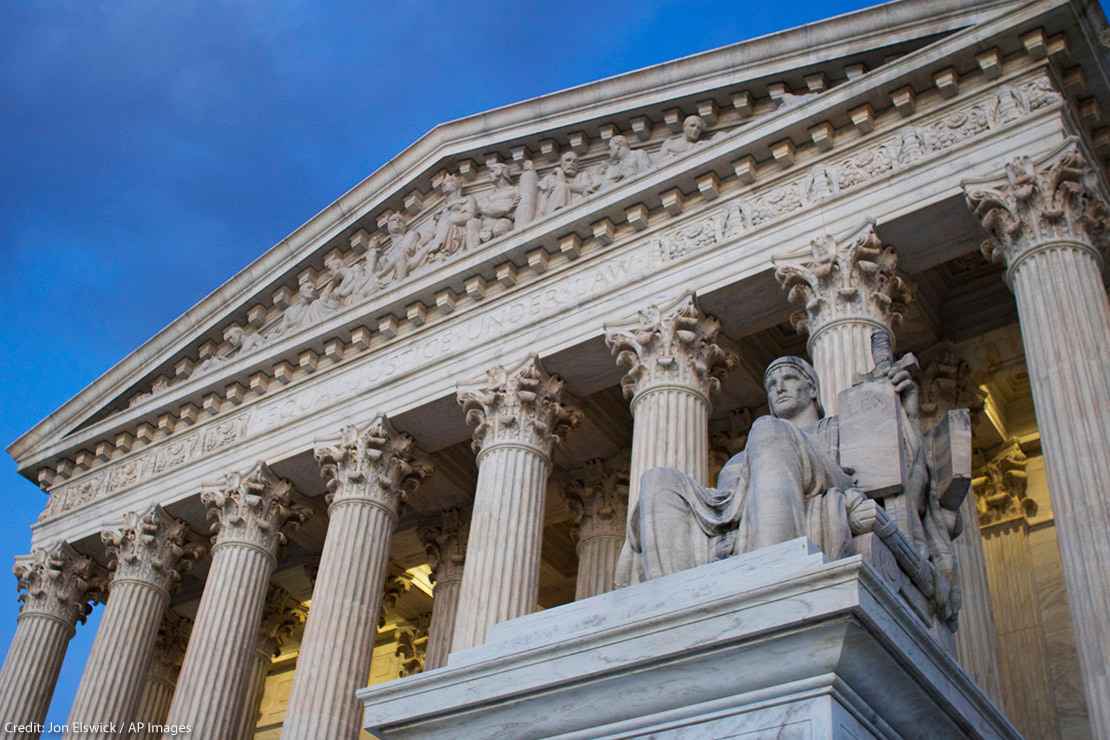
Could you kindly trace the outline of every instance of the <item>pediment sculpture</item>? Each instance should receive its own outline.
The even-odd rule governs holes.
[[[319,278],[301,280],[297,293],[278,316],[272,316],[256,328],[228,327],[224,342],[189,371],[172,380],[161,377],[149,391],[130,398],[129,407],[134,407],[182,381],[214,371],[221,366],[322,321],[344,309],[370,299],[431,265],[442,263],[520,229],[537,219],[577,205],[597,194],[648,173],[715,141],[722,132],[707,133],[705,121],[693,114],[683,120],[682,130],[661,142],[635,146],[622,133],[609,136],[605,159],[587,164],[575,150],[563,152],[557,163],[541,175],[533,161],[525,158],[515,169],[507,163],[491,161],[486,166],[488,177],[470,186],[457,173],[442,174],[436,186],[440,200],[432,209],[410,220],[396,211],[386,218],[384,232],[372,237],[364,254],[330,253]],[[807,100],[814,96],[786,94],[776,99],[776,111]]]
[[[636,583],[805,536],[832,561],[856,553],[855,537],[873,532],[883,539],[942,620],[953,626],[960,603],[953,541],[963,529],[959,508],[970,486],[970,423],[966,410],[952,412],[926,433],[919,428],[920,394],[912,375],[915,361],[910,354],[893,362],[887,332],[875,332],[876,369],[841,394],[839,416],[825,416],[820,401],[817,372],[804,358],[784,356],[771,363],[764,376],[770,413],[757,419],[748,433],[745,449],[732,457],[721,470],[716,487],[705,487],[686,474],[666,467],[645,471],[617,571],[617,585]]]

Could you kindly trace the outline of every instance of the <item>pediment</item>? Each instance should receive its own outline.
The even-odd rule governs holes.
[[[709,202],[720,179],[743,177],[743,168],[781,158],[777,145],[821,145],[816,132],[823,122],[831,131],[854,125],[851,112],[872,103],[889,107],[894,78],[911,87],[930,87],[936,64],[928,51],[948,39],[972,61],[983,40],[975,31],[990,26],[995,34],[1010,26],[1000,19],[1020,13],[1013,23],[1024,24],[1067,6],[1066,0],[1045,3],[943,1],[924,3],[906,0],[742,43],[438,126],[251,264],[9,447],[23,474],[35,477],[46,461],[61,461],[62,478],[74,466],[83,469],[232,409],[257,394],[278,392],[285,384],[323,370],[347,353],[368,351],[467,303],[514,286],[518,270],[542,271],[550,257],[576,258],[586,242],[609,243],[620,230],[645,228],[652,219],[683,211],[683,201]],[[896,75],[892,70],[899,59],[914,60]]]

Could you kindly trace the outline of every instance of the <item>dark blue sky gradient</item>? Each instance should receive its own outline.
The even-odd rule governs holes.
[[[5,267],[0,274],[0,441],[4,446],[66,401],[118,360],[438,122],[863,7],[864,0],[796,0],[792,3],[551,1],[334,3],[292,2],[38,2],[6,2],[0,20],[0,249]],[[43,493],[16,474],[6,455],[0,485],[7,515],[0,520],[0,570],[29,548],[29,526],[44,505]],[[50,712],[50,720],[64,722],[95,632],[96,617],[76,632]],[[18,612],[13,578],[0,578],[0,649],[6,654]]]

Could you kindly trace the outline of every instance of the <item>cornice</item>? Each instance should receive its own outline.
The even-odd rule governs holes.
[[[489,142],[486,146],[507,146],[511,140],[559,127],[580,126],[620,112],[651,106],[688,95],[696,96],[717,87],[744,82],[897,43],[941,34],[979,23],[1023,5],[1013,0],[937,0],[927,3],[902,0],[754,39],[439,125],[304,224],[113,367],[8,447],[8,453],[23,465],[28,453],[50,436],[68,432],[73,425],[120,394],[152,363],[160,364],[179,349],[179,343],[201,337],[227,312],[243,308],[262,284],[275,283],[306,258],[378,206],[399,195],[401,187],[431,173],[437,164],[465,152],[478,141]],[[1025,3],[1046,10],[1060,5],[1062,1]]]

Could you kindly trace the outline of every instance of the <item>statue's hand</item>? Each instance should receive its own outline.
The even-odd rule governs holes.
[[[903,408],[908,416],[914,420],[918,419],[920,414],[920,395],[919,388],[908,369],[902,368],[895,368],[890,378],[895,390],[901,397]]]
[[[850,488],[844,491],[846,507],[848,516],[850,529],[853,535],[858,535],[873,531],[879,515],[878,510],[880,505],[874,500],[869,498],[858,489]]]

